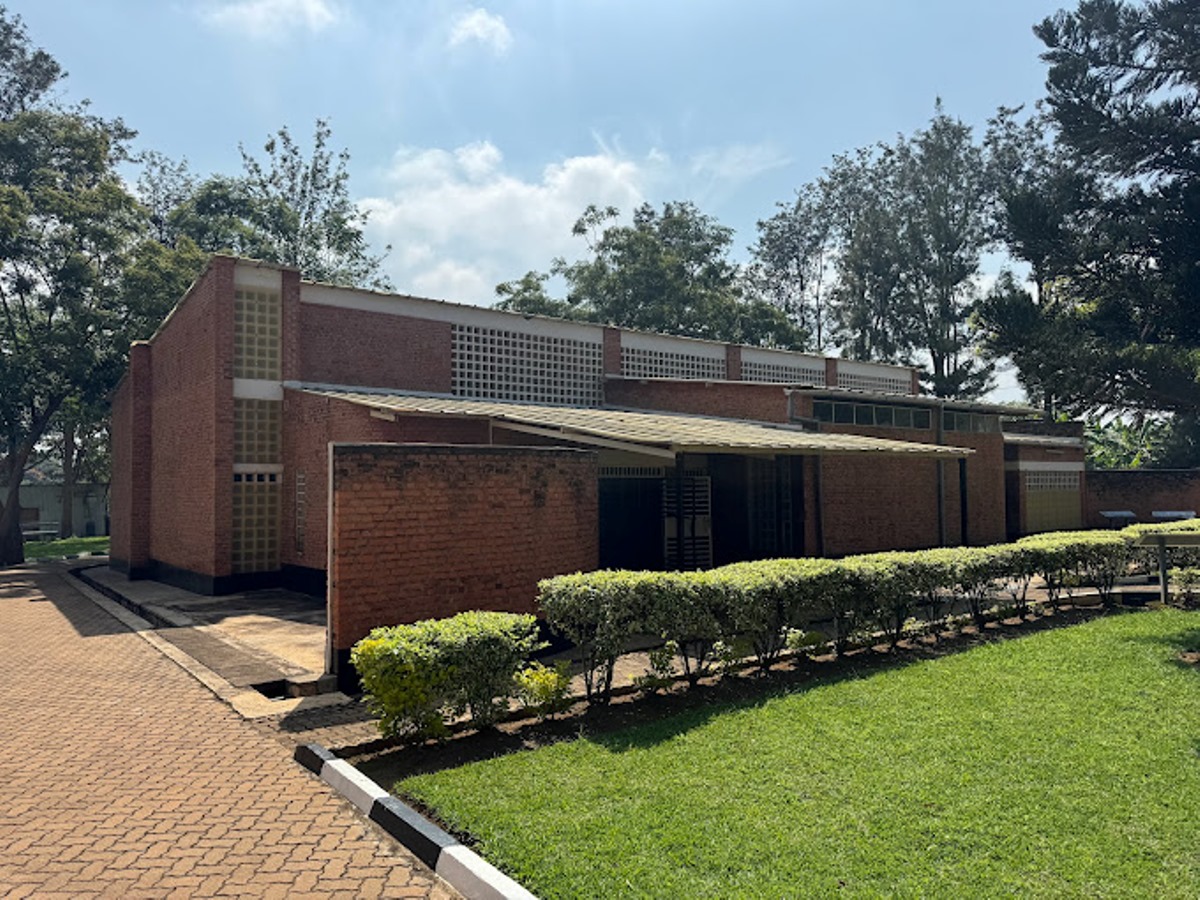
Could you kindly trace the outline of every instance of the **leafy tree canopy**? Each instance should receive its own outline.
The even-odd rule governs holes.
[[[733,231],[687,202],[667,202],[660,211],[645,203],[634,211],[632,224],[619,224],[619,210],[589,206],[573,226],[573,234],[585,238],[591,255],[578,261],[554,260],[548,273],[529,272],[519,280],[497,285],[498,308],[529,313],[546,314],[677,335],[755,345],[793,347],[803,344],[805,336],[778,307],[757,299],[743,299],[737,269],[728,257]],[[552,298],[546,291],[551,276],[561,277],[569,287],[565,299]]]
[[[143,213],[115,171],[133,134],[119,121],[104,121],[78,108],[66,110],[46,101],[47,93],[63,73],[46,52],[32,48],[20,19],[0,7],[0,206],[0,441],[0,479],[7,485],[0,508],[0,564],[21,560],[19,483],[29,459],[61,410],[100,403],[122,372],[128,344],[145,315],[133,308],[122,288],[126,259],[144,229]]]
[[[163,239],[169,242],[184,236],[209,252],[227,252],[295,267],[309,280],[388,290],[392,285],[382,270],[382,256],[372,255],[364,235],[368,215],[354,204],[348,193],[347,150],[335,154],[329,145],[332,133],[327,121],[316,120],[311,154],[306,154],[285,126],[265,141],[261,160],[240,147],[244,171],[238,176],[215,175],[198,182],[188,172],[186,163],[174,163],[159,156],[150,158],[139,187]]]
[[[1200,410],[1200,224],[1200,6],[1192,0],[1157,0],[1140,5],[1113,0],[1082,0],[1074,11],[1061,11],[1034,28],[1046,48],[1043,59],[1049,64],[1045,120],[1058,138],[1009,205],[1009,246],[1033,264],[1040,290],[1051,284],[1058,299],[1035,298],[1034,329],[1054,329],[1069,320],[1069,344],[1060,342],[1054,367],[1063,374],[1056,388],[1061,404],[1069,410],[1157,410],[1194,418]],[[1015,345],[1024,340],[1023,325],[995,317],[990,326],[1000,344]],[[1043,379],[1033,372],[1044,360],[1022,367],[1022,378]]]
[[[990,388],[992,367],[979,357],[972,321],[981,256],[993,239],[989,226],[989,189],[984,151],[966,125],[942,112],[940,103],[927,127],[892,142],[835,157],[820,180],[801,188],[794,203],[781,206],[775,216],[761,222],[749,279],[756,295],[777,304],[814,336],[817,349],[839,346],[847,357],[897,363],[928,362],[925,381],[938,396],[972,398]]]

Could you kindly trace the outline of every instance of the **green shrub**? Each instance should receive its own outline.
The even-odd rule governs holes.
[[[790,629],[786,632],[785,645],[788,650],[798,653],[811,654],[818,651],[826,645],[827,641],[824,635],[819,632],[796,629]]]
[[[1088,584],[1096,588],[1102,602],[1107,607],[1113,604],[1113,589],[1116,579],[1128,570],[1132,549],[1132,538],[1138,532],[1125,529],[1121,532],[1107,531],[1052,532],[1027,537],[1018,542],[1017,546],[1028,548],[1037,560],[1036,565],[1046,581],[1052,605],[1056,606],[1061,591],[1070,589],[1072,583]],[[1130,526],[1136,530],[1141,526]]]
[[[678,647],[674,641],[668,641],[661,646],[650,650],[648,654],[648,669],[644,674],[637,676],[632,676],[632,682],[636,688],[644,693],[651,694],[670,687],[675,677],[674,659],[678,652]]]
[[[854,560],[858,559],[833,561],[831,565],[811,573],[811,587],[820,599],[818,609],[831,619],[833,627],[832,645],[836,654],[844,653],[863,633],[874,612],[864,592],[870,588],[866,581],[871,577],[866,567],[858,565]]]
[[[739,590],[731,590],[728,580],[705,572],[663,572],[658,579],[642,582],[638,588],[643,594],[644,623],[647,631],[659,635],[677,646],[685,678],[693,686],[709,672],[716,645],[732,635],[730,607],[741,599]]]
[[[785,646],[789,630],[802,627],[821,615],[820,577],[829,573],[838,565],[834,560],[799,558],[732,564],[709,572],[709,576],[723,584],[727,594],[727,605],[731,630],[749,641],[760,667],[765,670],[775,661]]]
[[[468,713],[475,727],[489,726],[506,707],[513,690],[513,678],[522,661],[539,646],[534,616],[494,612],[465,612],[449,618],[375,629],[351,650],[351,660],[360,675],[370,709],[380,717],[379,726],[384,735],[417,739],[442,737],[447,733],[446,718]]]
[[[1189,566],[1185,567],[1176,567],[1169,570],[1169,582],[1175,586],[1178,595],[1177,599],[1185,606],[1194,606],[1196,602],[1200,583],[1200,568]]]
[[[921,607],[935,637],[945,612],[953,601],[957,580],[956,560],[958,548],[934,548],[925,550],[915,551],[906,554],[911,588],[915,602]]]
[[[855,556],[842,560],[840,564],[847,573],[858,596],[864,624],[872,624],[884,632],[894,650],[903,634],[904,626],[916,604],[912,565],[913,555],[901,551]]]
[[[379,718],[378,727],[385,736],[418,739],[443,737],[447,731],[442,711],[446,703],[448,672],[438,664],[437,651],[422,623],[412,626],[378,627],[352,647],[351,660],[360,677],[369,708]]]
[[[995,545],[992,549],[996,559],[997,573],[997,580],[1001,590],[1011,598],[1011,612],[1022,617],[1029,613],[1028,590],[1033,577],[1038,573],[1038,559],[1031,547],[1016,543]]]
[[[644,586],[665,573],[602,570],[595,572],[560,576],[539,582],[538,602],[545,619],[556,632],[568,638],[575,646],[582,666],[587,699],[607,701],[611,695],[613,669],[616,659],[625,649],[634,633],[645,630]]]
[[[538,662],[533,662],[518,671],[514,677],[514,691],[517,698],[526,710],[533,713],[540,719],[550,716],[569,705],[569,693],[571,679],[568,662],[560,661],[552,668]]]
[[[449,669],[449,704],[455,714],[469,713],[472,723],[480,728],[494,723],[498,715],[507,709],[507,701],[512,696],[514,676],[528,656],[539,648],[536,618],[531,615],[477,611],[462,613],[436,622],[435,637],[439,650],[439,663]]]
[[[959,596],[966,602],[973,623],[981,628],[986,622],[986,613],[991,606],[996,582],[1004,574],[1003,557],[992,546],[956,548],[955,573]]]
[[[1200,530],[1200,519],[1191,519],[1158,523],[1141,523],[1128,526],[1119,532],[1130,544],[1130,560],[1133,567],[1142,572],[1157,574],[1159,565],[1157,548],[1153,546],[1132,546],[1139,537],[1149,534],[1179,532],[1192,532]],[[1182,547],[1180,548],[1169,548],[1168,553],[1172,564],[1181,568],[1200,567],[1200,547]]]
[[[1065,590],[1069,593],[1075,573],[1076,558],[1069,544],[1058,539],[1052,534],[1030,536],[1020,539],[1017,543],[1029,556],[1030,562],[1037,574],[1041,576],[1047,591],[1047,597],[1052,609],[1057,610],[1061,596]]]

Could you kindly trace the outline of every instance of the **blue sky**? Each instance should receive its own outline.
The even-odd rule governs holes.
[[[738,257],[755,238],[755,222],[819,174],[832,155],[911,131],[926,123],[939,96],[947,111],[980,129],[999,104],[1031,103],[1042,96],[1045,71],[1031,27],[1065,4],[1049,0],[749,0],[738,3],[521,0],[483,5],[424,0],[0,0],[24,18],[31,36],[67,69],[66,99],[89,99],[98,114],[121,117],[139,132],[138,147],[186,158],[198,174],[239,172],[238,142],[253,150],[284,123],[307,144],[315,117],[330,118],[336,146],[350,150],[351,192],[373,215],[368,232],[376,248],[393,245],[385,266],[400,291],[467,302],[490,303],[495,283],[584,251],[569,227],[587,203],[613,204],[628,212],[636,203],[688,199],[735,230]]]

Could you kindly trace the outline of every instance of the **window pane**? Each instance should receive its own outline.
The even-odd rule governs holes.
[[[813,417],[822,422],[829,422],[833,420],[833,407],[832,403],[825,401],[814,401],[813,406]]]
[[[844,403],[834,403],[834,422],[844,424],[854,424],[854,409],[853,405]]]
[[[894,422],[896,427],[903,428],[913,428],[912,417],[912,410],[908,408],[897,408],[894,412]]]
[[[855,423],[859,425],[865,425],[869,426],[874,425],[874,407],[865,404],[855,406]]]
[[[930,426],[930,410],[913,410],[913,427],[920,429],[928,429]]]
[[[880,406],[875,408],[875,424],[878,426],[892,427],[894,423],[893,408],[891,407]]]

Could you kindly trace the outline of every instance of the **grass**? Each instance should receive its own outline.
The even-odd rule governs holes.
[[[1200,671],[1178,660],[1180,650],[1200,650],[1200,616],[1175,609],[1109,617],[835,683],[820,684],[753,703],[698,710],[615,734],[581,739],[404,780],[395,789],[435,810],[451,827],[477,837],[482,854],[544,898],[637,896],[658,897],[1197,897],[1200,885]]]
[[[24,553],[27,560],[31,560],[62,557],[87,553],[107,553],[109,549],[109,536],[99,537],[80,537],[49,541],[27,541],[24,546]]]

